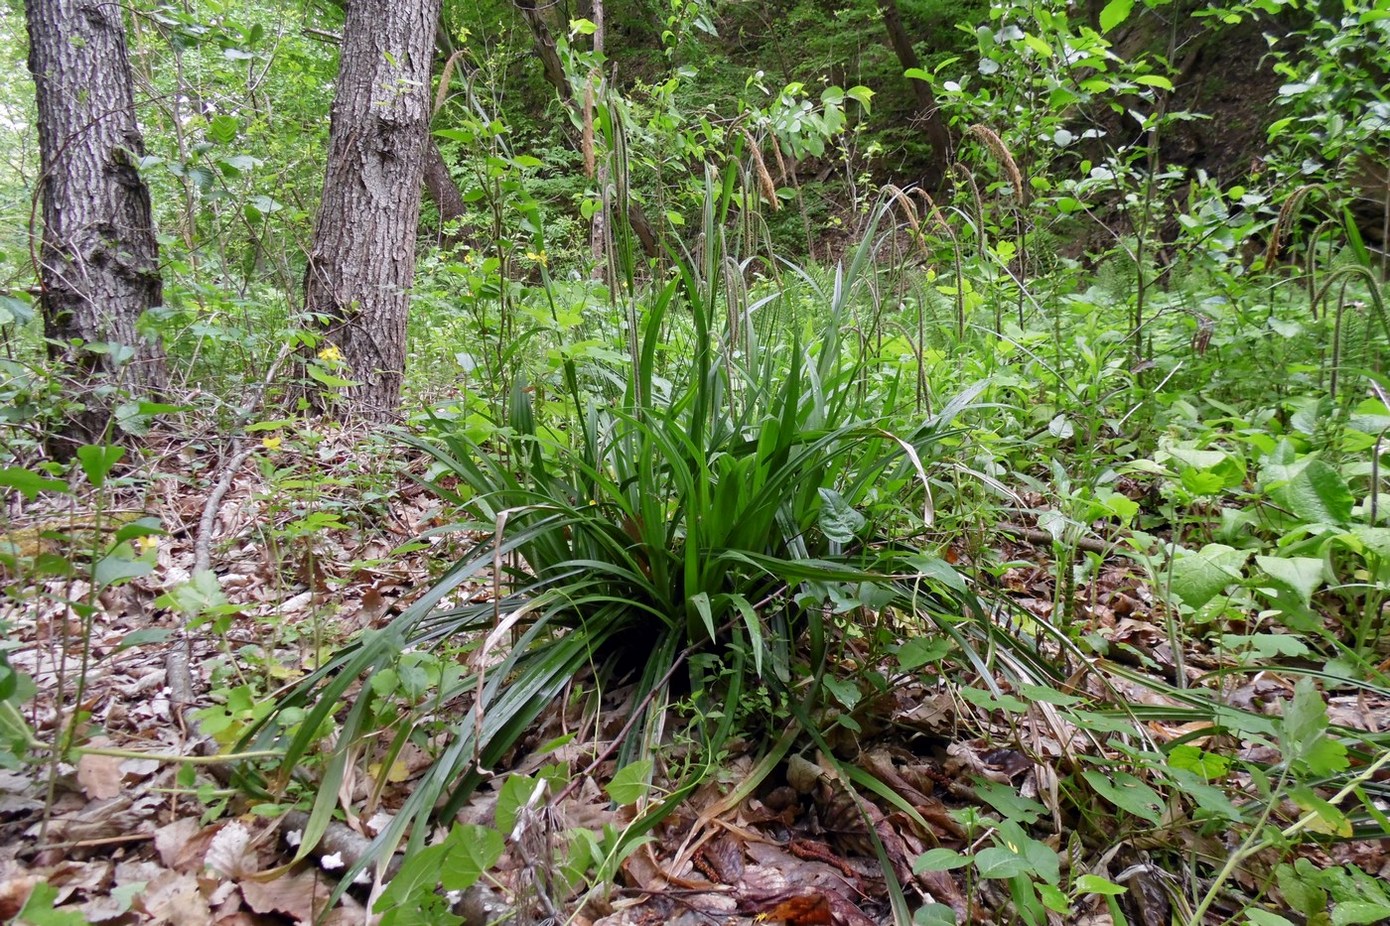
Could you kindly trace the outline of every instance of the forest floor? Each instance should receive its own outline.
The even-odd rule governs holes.
[[[15,629],[8,658],[40,688],[26,717],[44,743],[70,736],[77,760],[0,769],[0,923],[21,912],[33,923],[308,924],[323,913],[340,871],[380,825],[381,815],[359,816],[370,782],[349,780],[341,794],[346,813],[313,857],[294,864],[293,834],[304,814],[279,815],[283,805],[252,802],[228,786],[227,765],[218,760],[275,689],[313,668],[321,654],[363,628],[382,626],[430,582],[456,541],[441,533],[394,555],[395,548],[446,522],[439,502],[408,475],[424,466],[395,454],[397,468],[381,473],[382,444],[339,434],[294,452],[271,439],[240,462],[196,444],[168,443],[133,490],[113,489],[105,503],[112,524],[123,510],[156,516],[168,532],[150,541],[152,571],[93,596],[86,577],[52,577],[39,594],[11,597],[2,616]],[[974,839],[951,810],[1011,803],[1023,819],[1051,821],[1050,846],[1063,860],[1123,887],[1143,926],[1164,926],[1183,913],[1170,898],[1201,896],[1203,886],[1153,860],[1184,839],[1183,853],[1220,861],[1236,849],[1233,835],[1188,827],[1115,833],[1108,843],[1078,839],[1057,794],[1081,755],[1107,752],[1101,741],[1048,708],[1012,716],[974,704],[944,682],[909,681],[854,708],[857,735],[834,723],[833,747],[902,800],[858,794],[812,754],[788,758],[751,794],[736,789],[763,757],[763,743],[743,741],[727,757],[722,774],[702,787],[622,864],[610,894],[593,893],[568,923],[776,923],[857,926],[891,922],[881,850],[915,906],[929,900],[950,907],[962,922],[994,922],[1011,905],[1006,881],[967,882],[959,871],[913,872],[913,859],[936,846],[964,846]],[[1175,660],[1155,597],[1125,559],[1111,557],[1093,582],[1075,591],[1073,618],[1152,671],[1195,678],[1217,665],[1213,655],[1195,648]],[[542,761],[568,761],[569,774],[587,776],[547,818],[546,842],[564,838],[569,829],[624,822],[628,808],[612,809],[602,787],[614,765],[587,761],[614,737],[632,707],[617,690],[598,719],[571,716],[562,702],[541,720],[532,743],[580,732],[560,754],[517,754],[511,768],[534,771]],[[522,839],[511,844],[493,874],[454,906],[463,922],[480,925],[510,913],[520,922],[543,919],[546,858]],[[990,532],[995,561],[1011,563],[995,588],[1041,620],[1049,620],[1056,598],[1047,550],[1026,523]],[[1293,690],[1291,678],[1254,669],[1228,676],[1228,703],[1273,714]],[[1075,690],[1135,705],[1162,703],[1154,692],[1098,660],[1075,669]],[[1335,843],[1297,850],[1320,865],[1347,863],[1390,877],[1390,856],[1384,841]],[[222,622],[194,628],[167,596],[193,581],[204,544],[217,585],[202,594]],[[1338,694],[1327,702],[1332,724],[1375,732],[1390,726],[1390,704]],[[65,509],[12,511],[12,523],[39,535],[91,521],[96,512],[77,501]],[[379,806],[387,812],[402,800],[429,756],[405,751]],[[1103,895],[1079,898],[1057,923],[1116,923]],[[365,891],[353,889],[319,922],[366,922]],[[1269,865],[1258,856],[1234,874],[1234,896],[1257,896]],[[1160,745],[1193,733],[1182,724],[1154,721],[1141,734]],[[487,820],[498,795],[484,788],[464,817]],[[854,639],[844,639],[836,663],[851,670],[866,652]],[[313,498],[286,483],[315,472]],[[93,602],[89,628],[65,602]],[[1240,912],[1224,901],[1213,908],[1213,923]],[[363,504],[363,472],[372,473],[373,500]],[[1248,755],[1270,747],[1247,741],[1231,747]]]

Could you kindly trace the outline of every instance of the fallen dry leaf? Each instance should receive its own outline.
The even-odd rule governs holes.
[[[121,767],[122,759],[118,757],[85,753],[79,757],[77,764],[77,779],[87,796],[93,800],[105,800],[114,798],[121,794],[123,774]]]

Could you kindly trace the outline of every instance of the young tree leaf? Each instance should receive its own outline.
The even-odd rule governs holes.
[[[1135,0],[1110,0],[1102,10],[1099,17],[1099,22],[1102,33],[1107,33],[1125,21],[1130,16]]]

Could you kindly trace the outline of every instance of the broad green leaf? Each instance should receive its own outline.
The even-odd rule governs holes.
[[[1251,553],[1220,544],[1208,544],[1200,550],[1183,553],[1174,560],[1171,567],[1171,589],[1184,603],[1193,608],[1200,608],[1230,585],[1242,581],[1242,568]]]
[[[394,876],[374,905],[373,910],[379,913],[395,908],[409,905],[416,894],[433,894],[438,884],[442,865],[452,846],[446,843],[425,847],[407,855],[400,869]]]
[[[1036,886],[1039,898],[1047,909],[1060,914],[1066,914],[1070,912],[1072,904],[1071,900],[1065,892],[1053,884],[1041,883]]]
[[[919,908],[913,915],[913,926],[957,926],[957,919],[955,911],[948,905],[937,903],[931,903]]]
[[[29,470],[18,467],[7,467],[0,470],[0,486],[15,489],[23,494],[31,502],[40,492],[49,491],[71,493],[69,486],[63,481],[42,476]]]
[[[505,840],[501,833],[493,829],[478,825],[457,825],[446,842],[449,848],[443,859],[440,871],[440,883],[445,890],[457,891],[469,888],[486,872],[496,865],[505,850]]]
[[[43,881],[34,885],[22,909],[17,913],[16,922],[36,926],[87,926],[87,920],[79,911],[68,909],[54,909],[54,904],[58,896],[57,888]]]
[[[5,295],[0,295],[0,325],[14,324],[25,325],[34,317],[34,310],[32,305],[24,300],[13,296]]]
[[[1161,822],[1162,799],[1151,787],[1129,773],[1114,771],[1108,775],[1096,770],[1087,770],[1082,775],[1096,792],[1119,808],[1156,825]]]
[[[1107,33],[1125,21],[1130,16],[1135,0],[1110,0],[1102,10],[1099,17],[1099,22],[1102,33]]]
[[[1033,868],[1027,859],[1005,847],[993,846],[982,850],[974,856],[975,865],[980,877],[994,879],[1006,879],[1031,872]]]
[[[1302,759],[1314,775],[1325,775],[1343,771],[1348,767],[1346,746],[1327,735],[1328,721],[1324,700],[1311,679],[1305,677],[1296,682],[1293,699],[1286,703],[1281,721],[1281,745],[1287,759]]]
[[[968,593],[968,587],[963,577],[952,566],[939,556],[927,554],[918,554],[906,557],[905,562],[919,573],[922,577],[934,580],[957,592]]]
[[[1222,634],[1220,638],[1223,647],[1233,650],[1240,650],[1248,647],[1251,653],[1267,659],[1278,656],[1299,657],[1310,653],[1309,647],[1296,636],[1288,633],[1258,633],[1256,634]]]
[[[993,782],[976,776],[973,781],[978,797],[1008,819],[1026,825],[1036,823],[1046,812],[1046,808],[1041,804],[1023,796],[1013,787],[1006,784]]]
[[[845,708],[852,711],[862,697],[862,693],[857,685],[850,680],[837,678],[827,674],[822,680],[822,684],[835,698]]]
[[[927,851],[918,857],[914,862],[912,868],[913,872],[918,874],[929,871],[949,871],[967,866],[971,863],[971,858],[949,848],[939,847]]]
[[[120,553],[114,553],[98,561],[93,570],[93,582],[99,588],[105,588],[126,580],[150,574],[154,568],[151,564],[141,559],[135,559]]]
[[[1390,562],[1390,528],[1359,526],[1353,529],[1352,534],[1365,551],[1379,557],[1383,560]]]
[[[1333,926],[1361,926],[1365,924],[1385,923],[1390,920],[1390,905],[1356,900],[1346,900],[1336,904],[1331,914]]]
[[[1231,801],[1224,789],[1207,783],[1192,772],[1179,769],[1172,769],[1170,774],[1172,782],[1181,790],[1183,796],[1189,799],[1204,813],[1219,820],[1242,822],[1245,818],[1244,812]]]
[[[904,641],[898,646],[897,655],[899,666],[906,672],[928,664],[940,662],[953,650],[954,644],[946,637],[935,637],[915,636]]]
[[[196,570],[188,581],[177,585],[158,599],[155,603],[162,607],[173,607],[179,610],[185,617],[190,618],[201,616],[210,610],[228,603],[215,574],[210,570]]]
[[[819,525],[826,538],[834,542],[844,545],[852,543],[859,531],[863,529],[866,523],[865,517],[851,506],[842,496],[830,489],[820,488],[818,492],[823,500],[818,520]]]
[[[1324,560],[1320,558],[1299,557],[1281,558],[1281,557],[1255,556],[1255,563],[1269,578],[1295,592],[1304,606],[1309,607],[1312,594],[1326,581]]]
[[[1209,781],[1224,777],[1232,765],[1232,760],[1228,757],[1219,754],[1208,752],[1196,746],[1184,743],[1172,748],[1168,755],[1168,763],[1172,768],[1186,770],[1198,775],[1204,780]]]
[[[537,779],[529,776],[512,774],[504,783],[498,797],[494,818],[498,830],[504,834],[511,833],[515,826],[518,812],[532,800],[541,784]]]
[[[868,87],[860,85],[861,86],[854,86],[846,90],[846,95],[855,100],[863,107],[866,115],[871,114],[871,100],[875,92]]]
[[[326,387],[333,388],[347,388],[356,386],[361,384],[332,374],[315,363],[306,364],[304,368],[310,377]]]
[[[966,687],[959,689],[958,693],[963,699],[981,707],[992,710],[999,709],[1012,713],[1024,713],[1029,709],[1029,703],[1010,694],[1004,693],[997,695],[991,692],[979,689]]]
[[[1024,35],[1023,40],[1025,45],[1041,57],[1045,59],[1051,59],[1053,55],[1053,50],[1044,40],[1030,33]]]
[[[1271,483],[1270,494],[1275,502],[1306,523],[1345,525],[1349,519],[1354,505],[1354,498],[1344,479],[1330,465],[1316,458],[1307,458],[1290,465],[1270,465],[1265,468],[1264,478]]]
[[[158,519],[151,517],[145,517],[125,524],[118,528],[114,535],[113,542],[119,544],[134,539],[144,537],[159,536],[165,533]]]
[[[1308,824],[1308,829],[1313,832],[1344,838],[1352,837],[1354,831],[1350,821],[1344,812],[1320,796],[1311,788],[1296,785],[1288,791],[1289,799],[1303,811],[1314,815]]]
[[[1090,874],[1083,874],[1076,879],[1075,887],[1078,892],[1084,893],[1117,896],[1125,893],[1127,888],[1101,877]]]
[[[1296,926],[1291,921],[1275,913],[1257,909],[1246,910],[1247,922],[1251,926]]]
[[[118,652],[132,647],[155,643],[162,643],[174,634],[174,630],[167,628],[140,628],[128,634],[122,638],[116,650]]]
[[[1172,91],[1174,87],[1171,81],[1164,76],[1153,74],[1148,75],[1141,75],[1135,78],[1135,83],[1142,85],[1155,87],[1166,90]]]
[[[108,445],[84,445],[77,448],[76,454],[81,466],[89,481],[94,486],[100,488],[112,469],[124,455],[125,451],[123,447]]]
[[[652,771],[653,763],[651,759],[644,759],[627,765],[617,771],[605,789],[614,802],[621,806],[625,806],[635,803],[643,797],[649,790],[648,780]]]

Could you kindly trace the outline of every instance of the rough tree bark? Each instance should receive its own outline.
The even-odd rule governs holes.
[[[453,178],[437,144],[433,139],[427,139],[423,177],[424,192],[434,203],[439,213],[441,229],[466,215],[467,209],[462,194]],[[445,240],[452,243],[462,237],[457,230],[446,236]]]
[[[327,319],[327,337],[339,350],[356,385],[347,391],[351,412],[367,421],[391,420],[399,406],[405,359],[408,292],[414,273],[416,237],[429,131],[431,64],[441,0],[349,0],[332,112],[325,183],[306,274],[305,309]]]
[[[116,381],[144,391],[156,391],[164,385],[165,369],[162,347],[136,332],[140,314],[162,302],[162,286],[149,192],[136,167],[145,150],[136,119],[121,5],[101,0],[27,0],[26,15],[30,41],[28,65],[35,81],[41,163],[42,237],[38,250],[40,305],[51,357],[65,364],[86,407],[61,437],[70,443],[99,440],[106,428],[110,412],[95,386]],[[54,443],[53,450],[62,457],[74,445]],[[112,345],[97,352],[88,348],[95,344]]]
[[[933,191],[939,189],[946,176],[950,151],[950,134],[936,101],[930,83],[916,79],[908,79],[912,86],[924,132],[932,150],[932,159],[927,176],[923,178],[923,187]],[[921,69],[921,63],[914,46],[904,27],[896,0],[876,0],[892,47],[903,69]]]

